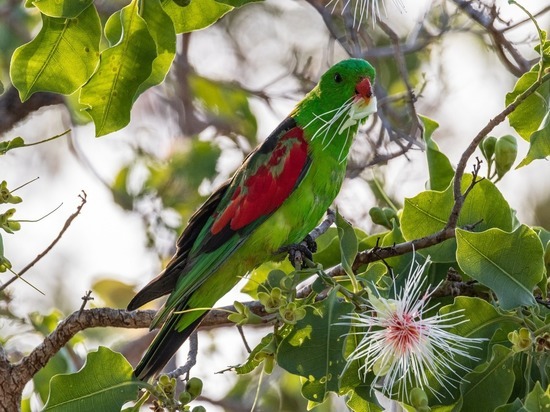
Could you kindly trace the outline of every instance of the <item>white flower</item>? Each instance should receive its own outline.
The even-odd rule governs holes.
[[[346,368],[358,360],[363,363],[358,372],[366,378],[366,374],[372,370],[376,377],[375,384],[386,396],[403,401],[408,401],[410,390],[416,387],[432,393],[436,398],[441,399],[442,394],[430,385],[429,377],[434,377],[440,387],[445,389],[450,393],[449,387],[455,387],[461,378],[457,371],[465,373],[470,370],[459,362],[460,357],[478,360],[468,353],[484,339],[467,338],[451,333],[448,329],[468,321],[459,311],[427,317],[425,313],[432,291],[420,295],[425,280],[424,271],[429,262],[429,257],[421,267],[418,263],[414,271],[412,267],[404,287],[399,293],[395,293],[396,299],[387,299],[371,291],[368,296],[373,310],[367,312],[345,316],[356,330],[351,334],[360,336],[360,342],[348,358]]]
[[[387,14],[386,9],[385,0],[342,0],[343,5],[342,8],[342,15],[348,6],[352,9],[354,18],[352,26],[357,27],[361,25],[364,18],[366,21],[370,14],[373,24],[375,23],[377,18],[380,19],[381,16],[379,3],[381,2],[384,10],[384,14]],[[393,2],[398,9],[402,12],[404,12],[405,8],[402,0],[393,0]],[[330,0],[326,7],[333,5],[332,12],[334,12],[335,8],[340,2],[340,0]]]

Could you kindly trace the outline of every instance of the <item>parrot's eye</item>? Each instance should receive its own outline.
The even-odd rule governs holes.
[[[334,80],[336,83],[340,83],[344,80],[343,79],[340,73],[336,72],[334,76]]]

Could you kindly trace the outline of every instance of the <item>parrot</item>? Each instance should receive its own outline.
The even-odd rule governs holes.
[[[234,287],[242,277],[265,262],[285,259],[284,247],[300,243],[321,220],[339,192],[344,179],[350,147],[359,127],[368,116],[376,112],[376,100],[373,89],[376,74],[373,65],[362,59],[351,58],[336,63],[321,76],[319,82],[261,144],[247,156],[232,177],[218,188],[191,217],[176,244],[176,252],[162,272],[135,295],[128,305],[128,310],[134,310],[148,302],[168,294],[168,298],[151,323],[151,330],[160,326],[160,330],[134,370],[134,376],[146,382],[158,374],[197,327],[210,308]]]

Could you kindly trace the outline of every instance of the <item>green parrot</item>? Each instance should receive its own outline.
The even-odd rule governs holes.
[[[335,64],[322,76],[318,85],[299,102],[286,119],[244,161],[233,177],[219,187],[194,214],[177,242],[177,251],[164,270],[138,293],[128,305],[128,310],[134,310],[152,300],[169,293],[168,299],[151,324],[151,328],[162,327],[135,370],[135,375],[142,380],[147,380],[160,372],[182,344],[197,327],[207,312],[218,300],[232,289],[243,275],[267,261],[285,258],[281,248],[300,242],[318,224],[338,193],[345,176],[348,152],[359,125],[376,110],[376,100],[372,90],[376,71],[367,61],[359,59],[348,59]]]

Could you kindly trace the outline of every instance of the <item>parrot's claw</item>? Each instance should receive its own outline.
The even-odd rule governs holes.
[[[296,270],[298,270],[308,265],[308,261],[313,263],[313,255],[317,250],[317,245],[310,235],[307,235],[304,240],[300,243],[282,247],[277,252],[288,252],[288,258],[290,262]]]

